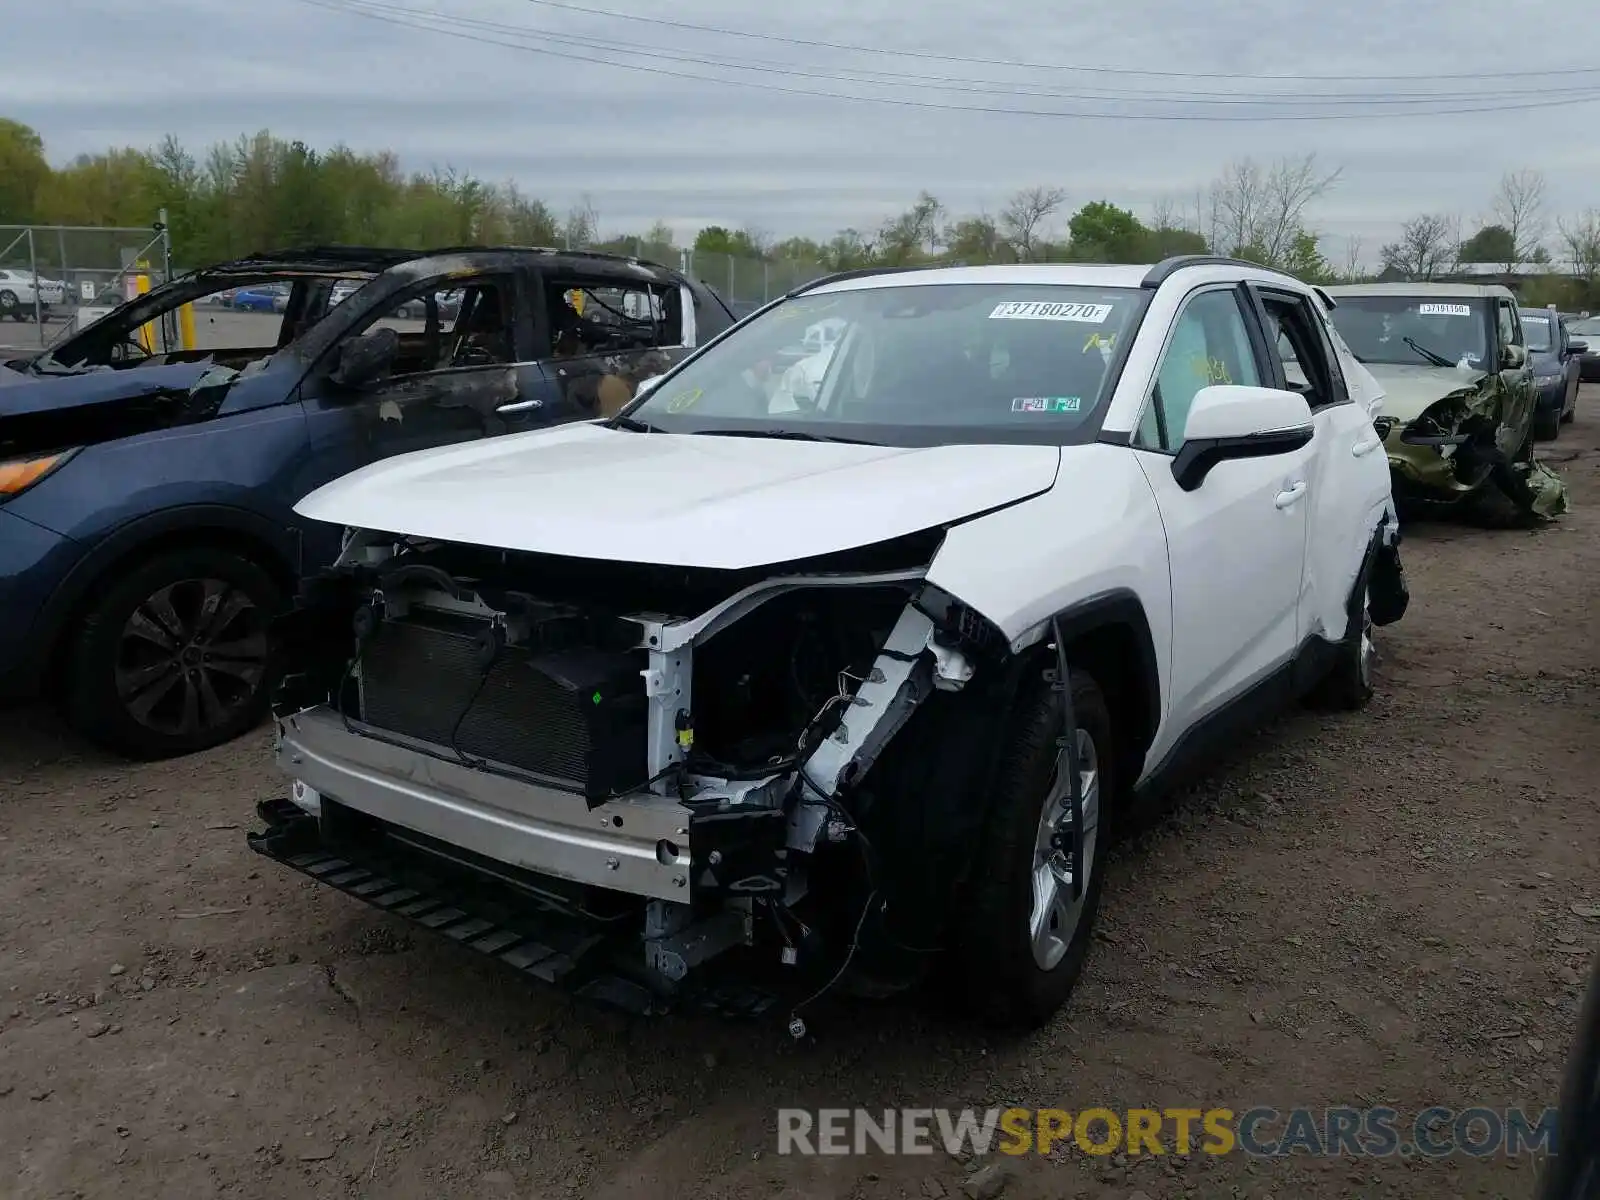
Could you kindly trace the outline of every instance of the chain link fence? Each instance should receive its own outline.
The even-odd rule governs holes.
[[[152,226],[141,228],[95,227],[51,225],[0,226],[0,345],[19,349],[45,346],[82,321],[86,323],[113,305],[172,277],[170,238],[164,212]]]
[[[695,251],[690,249],[630,238],[589,244],[586,249],[628,255],[678,269],[708,285],[726,300],[737,315],[741,317],[792,289],[830,273],[832,269],[819,262],[773,258],[761,258]]]

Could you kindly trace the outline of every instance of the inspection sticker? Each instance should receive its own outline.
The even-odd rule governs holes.
[[[1110,304],[1100,304],[1034,301],[1030,302],[1010,302],[998,304],[989,315],[990,319],[1031,320],[1048,320],[1100,324],[1105,322],[1114,307]]]
[[[1013,399],[1011,407],[1013,412],[1078,412],[1081,408],[1081,397],[1073,396],[1059,397],[1022,397]]]
[[[1471,316],[1471,310],[1468,304],[1446,303],[1421,303],[1418,310],[1420,315],[1427,316]]]

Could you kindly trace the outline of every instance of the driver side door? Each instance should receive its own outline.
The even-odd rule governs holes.
[[[493,274],[427,281],[378,302],[373,311],[354,323],[324,360],[315,365],[301,386],[301,399],[310,430],[312,452],[301,494],[362,466],[398,454],[535,428],[544,424],[543,375],[537,362],[526,292],[519,274]],[[343,347],[378,329],[391,329],[399,336],[399,348],[387,371],[372,381],[351,385],[338,382],[332,373]]]
[[[1166,533],[1170,565],[1173,637],[1170,721],[1179,734],[1271,681],[1293,660],[1308,526],[1310,467],[1315,441],[1294,452],[1220,461],[1192,491],[1179,484],[1173,466],[1185,442],[1185,423],[1197,393],[1212,383],[1274,387],[1264,336],[1242,287],[1219,283],[1192,293],[1177,312],[1132,447],[1152,490]]]
[[[1531,437],[1536,397],[1533,385],[1533,376],[1519,314],[1508,299],[1497,298],[1495,311],[1496,325],[1497,357],[1490,369],[1497,372],[1502,395],[1502,421],[1495,437],[1498,448],[1508,456],[1514,456]],[[1521,355],[1521,365],[1509,366],[1505,356],[1511,347],[1517,347]]]

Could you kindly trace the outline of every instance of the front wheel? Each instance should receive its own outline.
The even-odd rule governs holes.
[[[1113,729],[1108,707],[1100,687],[1088,673],[1071,671],[1070,686],[1076,729],[1065,738],[1062,697],[1041,679],[1019,698],[1010,734],[999,765],[982,842],[972,871],[972,887],[955,947],[969,1002],[989,1019],[1011,1027],[1034,1028],[1046,1022],[1067,999],[1082,973],[1101,896],[1104,859],[1110,831],[1109,806],[1115,794]],[[1056,836],[1070,808],[1070,770],[1078,774],[1082,854],[1077,862]]]
[[[267,705],[267,623],[282,604],[282,592],[270,575],[253,561],[223,550],[204,546],[184,548],[157,555],[110,582],[80,624],[68,657],[65,706],[71,724],[94,742],[133,759],[156,759],[194,752],[234,739],[263,720]]]

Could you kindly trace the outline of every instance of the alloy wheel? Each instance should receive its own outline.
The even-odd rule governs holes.
[[[1042,808],[1035,845],[1029,934],[1035,962],[1043,970],[1053,969],[1066,954],[1081,920],[1095,856],[1101,801],[1097,752],[1090,731],[1079,728],[1073,740],[1073,756],[1078,774],[1082,842],[1080,862],[1073,862],[1068,851],[1054,846],[1057,829],[1071,804],[1070,777],[1066,774],[1068,751],[1064,749],[1059,758]],[[1078,897],[1073,899],[1075,873],[1079,876]]]
[[[184,737],[224,725],[248,705],[263,683],[267,654],[266,617],[250,595],[236,585],[213,578],[181,580],[158,589],[135,608],[126,621],[119,639],[114,674],[116,692],[130,717],[141,725],[163,735]]]

